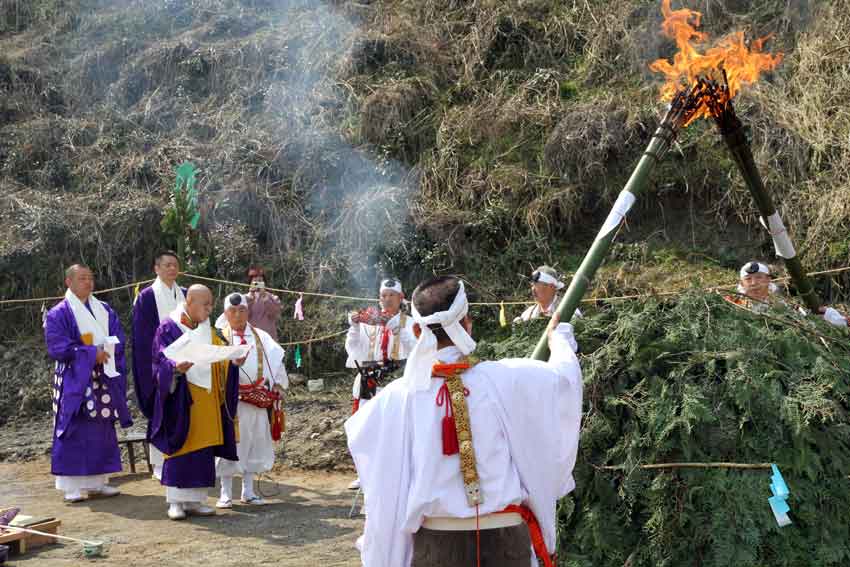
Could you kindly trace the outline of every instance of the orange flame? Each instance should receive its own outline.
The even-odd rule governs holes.
[[[720,81],[722,69],[726,71],[730,98],[735,96],[743,85],[755,83],[762,72],[773,70],[784,59],[781,53],[774,55],[761,51],[769,36],[753,41],[751,47],[747,48],[742,31],[736,31],[722,38],[713,46],[701,53],[699,47],[704,46],[709,38],[708,34],[698,31],[701,21],[702,14],[685,8],[677,10],[671,10],[671,0],[662,0],[662,12],[665,18],[662,27],[662,33],[676,42],[679,51],[674,55],[672,63],[664,59],[658,59],[650,65],[650,70],[665,75],[666,81],[660,90],[661,100],[669,101],[684,87],[696,84],[700,76]],[[693,118],[708,117],[711,111],[704,104]]]

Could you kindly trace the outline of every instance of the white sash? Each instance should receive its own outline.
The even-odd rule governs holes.
[[[175,281],[169,289],[158,276],[151,286],[154,293],[155,297],[159,320],[161,322],[167,319],[172,312],[185,302],[185,298],[182,290]]]
[[[286,352],[267,332],[247,324],[245,330],[245,336],[247,344],[252,345],[254,341],[254,331],[261,341],[264,355],[263,373],[271,388],[277,385],[288,389],[289,383],[283,360]],[[249,353],[241,368],[248,377],[251,383],[257,381],[259,348],[253,347]],[[237,345],[237,336],[226,322],[224,327],[220,327],[231,345]]]
[[[118,337],[109,336],[109,315],[102,303],[91,294],[88,301],[91,308],[91,313],[83,303],[69,288],[64,296],[71,309],[81,334],[92,334],[92,345],[100,347],[110,355],[104,366],[104,373],[109,377],[113,378],[120,375],[117,371],[115,363],[115,345],[119,343]]]

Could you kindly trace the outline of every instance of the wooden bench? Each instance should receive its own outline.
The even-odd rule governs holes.
[[[30,549],[39,547],[57,542],[55,538],[33,534],[9,530],[0,534],[0,544],[2,544],[10,546],[10,553],[14,555],[24,554]],[[53,519],[26,526],[27,528],[47,533],[57,534],[61,524],[61,520]]]
[[[132,435],[118,439],[119,446],[126,445],[128,454],[128,459],[131,473],[136,473],[135,452],[135,443],[141,443],[145,459],[150,473],[153,474],[153,468],[150,461],[150,456],[149,445],[144,435]]]

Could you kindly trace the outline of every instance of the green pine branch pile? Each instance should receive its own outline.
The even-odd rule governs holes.
[[[578,488],[559,507],[559,564],[571,566],[724,567],[834,566],[850,564],[850,430],[848,415],[850,384],[850,332],[782,308],[769,312],[770,319],[735,308],[718,296],[693,292],[671,301],[622,304],[575,322],[585,382],[585,415],[575,476]],[[778,529],[768,504],[770,476],[769,470],[696,469],[642,470],[637,465],[674,462],[777,463],[789,487],[792,525]],[[528,355],[545,324],[539,321],[495,342],[482,342],[478,351],[482,358]],[[599,470],[602,465],[623,465],[622,470]]]

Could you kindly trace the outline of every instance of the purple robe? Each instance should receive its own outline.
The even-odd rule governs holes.
[[[176,373],[176,364],[161,352],[184,333],[175,322],[169,319],[160,325],[154,338],[153,376],[155,387],[152,418],[150,423],[151,441],[165,456],[177,452],[183,447],[189,432],[191,399],[188,382],[185,375]],[[161,481],[163,485],[184,488],[211,487],[215,485],[215,456],[237,461],[235,430],[231,417],[235,417],[238,400],[239,368],[230,363],[225,390],[225,403],[221,408],[224,444],[199,450],[176,457],[165,459]],[[176,384],[173,394],[169,391],[175,380]]]
[[[141,413],[149,420],[147,438],[151,439],[150,421],[153,415],[155,388],[152,369],[153,365],[153,344],[155,335],[160,323],[155,294],[153,288],[149,286],[140,292],[134,304],[132,314],[132,361],[134,388]],[[185,295],[186,290],[181,288]]]
[[[65,476],[86,476],[117,472],[122,469],[120,453],[114,423],[117,419],[124,428],[133,424],[126,401],[126,364],[124,354],[125,337],[118,317],[108,305],[103,304],[109,316],[109,334],[118,338],[120,342],[115,348],[115,364],[120,376],[111,379],[104,374],[102,365],[95,365],[97,347],[84,345],[72,309],[65,299],[48,312],[45,322],[45,338],[49,356],[56,361],[54,380],[53,405],[55,418],[51,463],[51,474]]]

